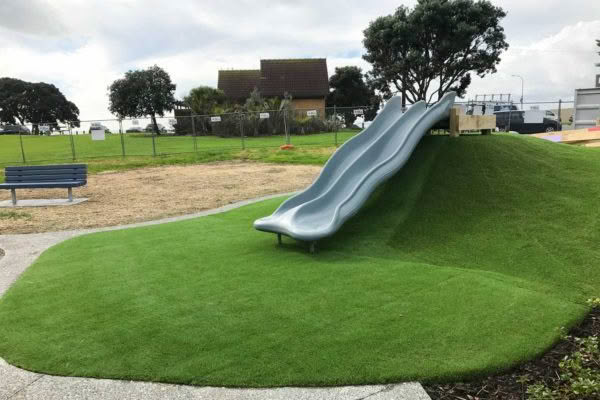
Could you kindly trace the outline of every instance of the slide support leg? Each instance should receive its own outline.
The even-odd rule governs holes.
[[[12,204],[15,205],[17,204],[16,191],[17,190],[13,188],[12,190],[11,188],[11,196]]]
[[[282,243],[282,237],[281,233],[279,233],[277,234],[278,244],[281,245]]]
[[[315,252],[316,241],[311,241],[309,246],[309,250],[311,254],[314,254]]]
[[[71,202],[73,201],[72,190],[73,189],[69,187],[68,190],[68,201]]]

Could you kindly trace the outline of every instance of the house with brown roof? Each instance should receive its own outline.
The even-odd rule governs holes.
[[[232,102],[243,102],[248,97],[255,87],[260,91],[263,97],[283,97],[286,92],[291,94],[293,107],[297,109],[316,109],[321,110],[325,108],[325,99],[329,92],[328,77],[326,59],[322,58],[312,59],[268,59],[260,60],[260,70],[219,70],[218,75],[218,86]]]

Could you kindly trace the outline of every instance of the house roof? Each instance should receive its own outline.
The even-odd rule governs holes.
[[[226,97],[237,100],[248,98],[250,94],[259,84],[261,74],[261,70],[220,70],[218,73],[218,89],[222,89],[226,96]]]
[[[261,80],[259,88],[264,97],[280,96],[287,92],[291,94],[293,98],[306,98],[325,97],[329,92],[328,77],[326,59],[322,58],[315,59],[271,59],[261,60]]]
[[[262,95],[266,97],[281,96],[286,92],[290,93],[293,98],[321,98],[326,96],[329,92],[328,77],[326,59],[322,58],[314,59],[269,59],[261,60],[261,70],[220,70],[218,77],[218,88],[222,90],[228,98],[238,100],[247,98],[254,88],[258,87]]]

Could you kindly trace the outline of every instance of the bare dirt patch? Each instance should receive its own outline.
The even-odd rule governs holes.
[[[145,221],[197,212],[260,196],[293,191],[306,187],[314,180],[321,168],[317,166],[295,165],[281,165],[241,162],[225,162],[184,166],[172,166],[138,169],[121,172],[106,172],[89,176],[87,186],[74,189],[74,197],[88,197],[89,201],[72,206],[38,207],[19,208],[14,210],[27,213],[28,218],[0,219],[0,234],[41,232],[109,226]],[[18,199],[37,199],[66,198],[66,189],[50,189],[46,190],[17,190]],[[10,191],[0,191],[0,200],[9,200]]]

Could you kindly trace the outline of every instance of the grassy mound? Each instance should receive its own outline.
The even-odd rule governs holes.
[[[164,225],[95,234],[72,239],[46,251],[0,300],[0,355],[9,362],[28,369],[56,374],[235,386],[324,385],[375,383],[415,380],[453,380],[498,371],[540,354],[558,338],[558,327],[576,324],[586,314],[585,300],[600,291],[598,204],[600,193],[600,152],[515,136],[500,135],[488,137],[424,138],[408,165],[374,194],[365,208],[336,235],[318,244],[318,254],[308,254],[305,244],[286,239],[280,248],[274,236],[252,230],[252,221],[271,212],[282,200],[272,200],[218,215]]]

